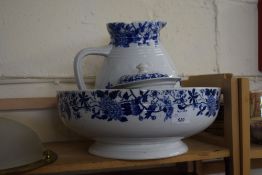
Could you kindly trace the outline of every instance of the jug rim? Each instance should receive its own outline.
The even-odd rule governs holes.
[[[121,22],[111,23],[107,23],[107,29],[110,35],[112,44],[117,47],[130,47],[130,44],[146,45],[150,45],[152,44],[157,45],[159,42],[160,31],[166,24],[166,22],[160,21],[155,21],[151,20],[153,21],[134,22],[128,23]]]
[[[126,25],[143,23],[160,23],[164,26],[163,27],[168,23],[166,21],[162,20],[136,20],[134,21],[127,22],[119,21],[115,21],[106,23],[107,27],[108,25],[117,24],[122,24]]]

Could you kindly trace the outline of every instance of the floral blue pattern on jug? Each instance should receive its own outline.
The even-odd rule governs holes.
[[[164,114],[164,121],[170,119],[176,115],[182,114],[192,110],[196,112],[196,117],[200,116],[215,117],[219,109],[219,101],[220,91],[211,88],[201,89],[194,89],[157,90],[140,90],[139,94],[135,95],[131,89],[119,90],[95,90],[90,92],[82,91],[78,92],[70,91],[62,93],[58,93],[59,101],[58,105],[61,116],[68,120],[76,120],[82,118],[84,113],[90,113],[91,118],[94,119],[104,120],[109,122],[114,121],[127,122],[131,118],[135,117],[140,121],[161,119],[159,114]]]
[[[111,36],[111,43],[116,47],[129,47],[131,43],[137,44],[140,45],[150,45],[151,43],[158,44],[159,38],[159,33],[162,28],[166,25],[166,22],[158,21],[144,21],[142,22],[122,23],[123,22],[112,23],[108,23],[107,25],[107,29]]]

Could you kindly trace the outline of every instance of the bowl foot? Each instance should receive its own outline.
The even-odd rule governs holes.
[[[114,138],[114,139],[107,138],[94,139],[97,141],[89,148],[89,153],[99,156],[109,158],[121,159],[132,160],[155,159],[164,158],[175,156],[185,153],[188,149],[187,145],[177,138],[144,138],[134,139],[136,138],[124,139],[120,138],[118,139]]]

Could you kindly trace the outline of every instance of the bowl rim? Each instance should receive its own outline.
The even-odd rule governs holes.
[[[115,90],[125,91],[129,90],[136,91],[161,91],[174,90],[172,91],[179,90],[184,90],[195,89],[199,90],[204,89],[216,89],[220,91],[221,91],[221,88],[219,87],[176,87],[178,88],[166,89],[146,89],[142,88],[126,89],[93,89],[77,90],[57,90],[57,93],[71,93],[75,92],[79,93],[84,92],[99,91],[97,90],[104,91],[117,91]]]

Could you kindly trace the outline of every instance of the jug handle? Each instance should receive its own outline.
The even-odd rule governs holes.
[[[83,77],[82,69],[81,64],[83,59],[87,57],[85,56],[92,55],[100,55],[106,57],[108,56],[111,51],[112,47],[112,45],[108,45],[110,46],[99,48],[87,48],[83,49],[77,53],[77,54],[74,59],[74,72],[78,88],[81,90],[85,90],[86,88],[86,86]]]

